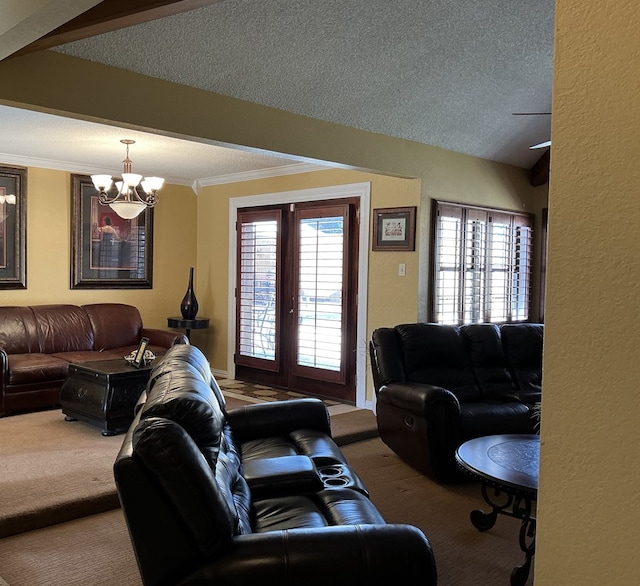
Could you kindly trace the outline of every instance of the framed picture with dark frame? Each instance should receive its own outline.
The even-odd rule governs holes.
[[[27,168],[0,166],[0,289],[26,289],[26,204],[27,182]]]
[[[134,219],[124,219],[119,216],[107,205],[100,204],[97,192],[89,176],[71,175],[71,289],[143,289],[152,288],[153,231],[153,209],[148,208]]]
[[[372,246],[372,250],[377,251],[415,251],[416,206],[413,207],[381,208],[373,209],[373,230],[374,234]]]

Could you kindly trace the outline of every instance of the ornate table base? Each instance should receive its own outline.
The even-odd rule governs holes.
[[[470,515],[471,523],[480,531],[487,531],[495,525],[499,513],[522,520],[519,535],[519,544],[526,557],[523,564],[514,568],[511,574],[511,586],[524,586],[529,575],[535,551],[535,538],[536,530],[535,505],[537,498],[539,459],[539,436],[526,434],[511,434],[480,437],[464,442],[456,452],[456,461],[461,468],[482,482],[482,495],[486,503],[493,509],[487,513],[480,510],[473,510]]]
[[[481,510],[473,510],[470,514],[471,523],[481,532],[489,530],[495,525],[498,514],[510,516],[521,520],[521,525],[519,533],[519,544],[526,557],[522,565],[514,567],[511,574],[511,586],[523,586],[526,582],[530,572],[531,565],[535,550],[536,518],[531,514],[535,512],[535,500],[530,493],[502,486],[483,480],[482,485],[482,495],[486,503],[493,508],[488,514]]]

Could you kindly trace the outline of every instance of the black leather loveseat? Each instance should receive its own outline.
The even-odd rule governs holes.
[[[455,482],[465,478],[455,463],[455,451],[463,442],[475,437],[497,434],[534,433],[536,428],[533,406],[541,400],[541,380],[543,324],[474,324],[460,327],[425,323],[415,323],[374,330],[370,343],[370,351],[377,403],[376,410],[378,427],[381,439],[404,460],[417,469],[443,482]]]
[[[321,400],[309,399],[251,405],[226,412],[224,399],[202,353],[191,345],[173,346],[152,371],[137,414],[114,465],[116,483],[143,581],[147,585],[210,584],[223,585],[341,585],[394,583],[436,585],[436,570],[431,548],[423,533],[413,526],[386,524],[368,497],[366,489],[331,438],[329,414]]]

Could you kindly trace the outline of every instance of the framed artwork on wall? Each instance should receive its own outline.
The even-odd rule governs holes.
[[[100,204],[97,192],[90,177],[81,175],[71,175],[71,289],[141,289],[152,288],[153,230],[153,209],[149,207],[134,219],[124,219],[119,216],[107,205]]]
[[[0,166],[0,289],[26,289],[26,210],[27,172],[26,168],[19,168]]]
[[[381,208],[373,209],[373,235],[372,250],[377,251],[415,251],[416,206],[413,207]]]

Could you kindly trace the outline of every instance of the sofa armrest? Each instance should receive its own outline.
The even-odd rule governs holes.
[[[420,383],[403,382],[405,383],[394,383],[381,387],[378,398],[378,402],[385,402],[410,412],[419,416],[425,416],[432,410],[444,407],[451,409],[458,413],[460,412],[460,404],[456,396],[450,391],[441,387]]]
[[[329,584],[337,586],[351,586],[355,584],[419,584],[427,586],[436,584],[436,568],[431,546],[422,532],[416,527],[399,524],[380,525],[352,525],[270,532],[235,537],[232,548],[220,558],[201,567],[182,583],[242,585],[253,584],[288,586],[325,586]]]
[[[4,348],[0,347],[0,389],[4,390],[8,384],[9,376],[9,358],[7,353]],[[3,410],[0,408],[0,412]],[[0,402],[0,406],[1,407],[1,400]]]
[[[188,340],[184,334],[179,334],[166,330],[147,328],[143,328],[140,333],[141,337],[148,337],[150,345],[156,346],[160,346],[165,348],[169,348],[175,344],[189,344]]]
[[[237,441],[240,443],[264,437],[281,436],[302,429],[311,429],[319,431],[331,436],[330,418],[326,405],[319,399],[308,398],[248,405],[236,408],[227,412],[227,420]]]
[[[243,462],[243,475],[251,492],[252,500],[276,497],[280,497],[291,494],[313,493],[323,489],[324,485],[316,466],[310,457],[303,455],[255,459]]]

